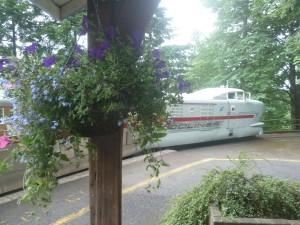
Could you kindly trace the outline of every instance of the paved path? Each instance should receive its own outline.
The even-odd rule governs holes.
[[[162,187],[159,189],[154,189],[151,193],[147,193],[144,188],[148,182],[149,175],[145,169],[145,165],[141,157],[139,157],[123,161],[123,174],[122,225],[157,225],[161,224],[161,217],[166,209],[171,198],[188,190],[200,181],[202,176],[210,169],[218,165],[223,167],[231,165],[226,156],[233,158],[237,157],[240,151],[244,151],[256,155],[258,159],[266,159],[269,161],[259,160],[257,163],[260,172],[278,177],[292,179],[300,181],[300,133],[289,133],[287,134],[271,134],[265,135],[259,138],[203,144],[187,146],[183,148],[175,148],[169,151],[163,151],[164,154],[163,159],[170,164],[170,167],[162,168],[161,173]],[[17,205],[15,200],[0,205],[0,225],[21,225],[25,224],[58,225],[66,224],[79,225],[89,224],[89,214],[88,177],[86,172],[78,175],[67,178],[69,181],[61,185],[55,190],[54,195],[53,202],[50,206],[48,215],[40,211],[36,214],[42,218],[36,221],[34,216],[30,215],[31,207],[25,204]]]

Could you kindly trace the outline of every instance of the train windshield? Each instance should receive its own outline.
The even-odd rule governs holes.
[[[240,100],[244,100],[244,92],[237,92],[237,99]]]
[[[240,100],[244,100],[244,92],[240,91],[237,91],[233,92],[229,92],[228,95],[228,99]]]

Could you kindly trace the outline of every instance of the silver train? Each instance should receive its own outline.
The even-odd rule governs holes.
[[[168,106],[167,109],[172,115],[172,122],[167,131],[167,136],[153,146],[157,148],[220,140],[260,135],[263,133],[263,124],[260,120],[263,114],[264,106],[262,102],[251,99],[250,93],[247,93],[240,89],[226,88],[208,88],[189,94],[185,94],[182,104]],[[26,165],[18,162],[14,162],[12,167],[8,169],[5,173],[0,174],[0,195],[22,188],[23,184],[23,177]],[[128,129],[124,127],[123,146],[123,157],[129,156],[142,151],[135,143]],[[88,168],[88,153],[86,149],[83,149],[85,157],[81,162],[80,167],[75,167],[74,164],[66,163],[56,176],[61,176],[76,172]],[[0,99],[0,108],[1,116],[9,116],[12,106],[9,100],[5,99]],[[0,160],[6,159],[10,152],[17,144],[10,144],[5,148],[0,150]],[[7,128],[7,124],[0,124],[1,136]],[[67,156],[74,162],[75,158],[71,151],[66,151]]]

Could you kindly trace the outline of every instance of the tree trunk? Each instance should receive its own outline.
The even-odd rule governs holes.
[[[89,169],[90,201],[90,225],[121,225],[121,212],[122,178],[122,127],[118,131],[108,135],[90,138],[89,141],[92,146],[92,149],[89,154]]]
[[[291,94],[292,95],[291,100],[291,115],[292,129],[295,130],[300,130],[300,85],[295,84],[295,86]]]
[[[290,64],[290,72],[289,76],[290,88],[291,108],[291,117],[292,129],[295,130],[300,130],[300,87],[297,83],[297,78],[298,74],[296,70],[296,67],[292,64]]]
[[[16,42],[17,42],[16,25],[15,23],[12,19],[12,44],[13,50],[12,48],[13,52],[13,54],[16,58],[17,56],[17,46]]]

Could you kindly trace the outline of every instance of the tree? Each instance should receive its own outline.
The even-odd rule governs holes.
[[[2,25],[0,29],[0,55],[4,56],[8,55],[12,55],[16,56],[21,54],[25,45],[35,42],[41,46],[40,52],[46,52],[50,54],[61,49],[69,49],[74,47],[78,34],[78,28],[80,25],[80,21],[84,13],[86,14],[86,9],[62,21],[56,21],[41,11],[39,8],[32,4],[27,0],[0,0],[0,21]]]
[[[199,86],[218,85],[229,85],[245,89],[257,94],[266,103],[271,104],[275,101],[277,105],[289,105],[293,125],[300,120],[300,102],[297,85],[297,77],[299,77],[299,67],[296,66],[300,51],[299,45],[299,39],[297,39],[297,28],[299,31],[300,3],[295,0],[286,1],[268,0],[237,0],[215,1],[202,0],[206,5],[214,10],[218,14],[217,27],[216,32],[199,46],[199,54],[194,62],[195,68],[189,75]],[[295,125],[293,129],[300,129],[300,125]],[[282,111],[278,114],[282,117]]]
[[[156,140],[161,137],[164,130],[164,120],[168,119],[168,115],[165,111],[165,101],[172,103],[177,102],[178,85],[177,80],[171,81],[158,75],[165,71],[165,64],[158,49],[154,49],[150,54],[140,55],[142,37],[147,26],[159,1],[123,1],[114,6],[114,2],[90,1],[88,3],[88,17],[85,17],[82,24],[88,34],[88,52],[80,51],[73,51],[74,58],[79,60],[65,68],[61,60],[56,63],[56,56],[46,57],[38,56],[35,42],[26,48],[22,59],[4,57],[1,61],[1,70],[5,73],[13,72],[11,78],[8,82],[19,83],[11,91],[10,96],[16,99],[15,114],[13,119],[20,145],[24,147],[20,153],[15,155],[17,159],[20,154],[27,159],[26,193],[23,199],[29,199],[38,204],[42,201],[41,205],[51,199],[50,191],[58,184],[54,174],[59,168],[60,160],[68,160],[64,154],[55,150],[56,139],[62,139],[61,132],[67,131],[71,136],[78,137],[78,133],[85,137],[90,137],[90,176],[91,224],[121,224],[121,168],[122,124],[124,118],[132,116],[138,120],[131,122],[132,127],[136,126],[139,134],[139,139],[144,138],[141,143],[145,145]],[[80,150],[77,142],[74,149],[75,153]],[[120,37],[113,27],[109,25],[119,28]],[[151,133],[143,136],[142,130]],[[22,130],[24,124],[29,126]],[[114,15],[112,11],[119,12]],[[141,32],[132,32],[136,30]]]
[[[172,34],[172,30],[170,26],[170,21],[171,19],[166,17],[165,15],[166,9],[162,7],[158,7],[155,12],[151,21],[146,31],[145,36],[145,42],[150,43],[152,48],[155,47],[159,47],[163,44],[165,40],[169,40],[171,38]]]
[[[11,55],[12,52],[16,57],[17,52],[20,48],[19,43],[31,42],[36,41],[36,34],[41,27],[41,22],[38,21],[38,16],[44,17],[42,13],[38,8],[31,5],[28,1],[16,0],[0,0],[0,19],[1,23],[0,34],[0,40],[1,38],[0,47],[1,55]]]
[[[188,44],[186,45],[167,45],[162,47],[163,53],[164,51],[164,56],[167,60],[169,63],[170,70],[170,74],[176,77],[179,75],[187,75],[191,68],[191,63],[189,62],[193,59],[194,55],[194,48],[192,45]]]
[[[178,75],[182,75],[187,74],[191,67],[190,62],[194,55],[194,48],[191,44],[183,45],[165,45],[165,40],[170,40],[173,34],[173,30],[170,26],[171,19],[166,17],[165,14],[166,9],[162,7],[158,7],[149,25],[145,34],[145,43],[152,45],[145,47],[156,48],[160,48],[163,54],[162,57],[167,63],[168,61],[169,72],[168,76],[172,76],[176,78]]]

